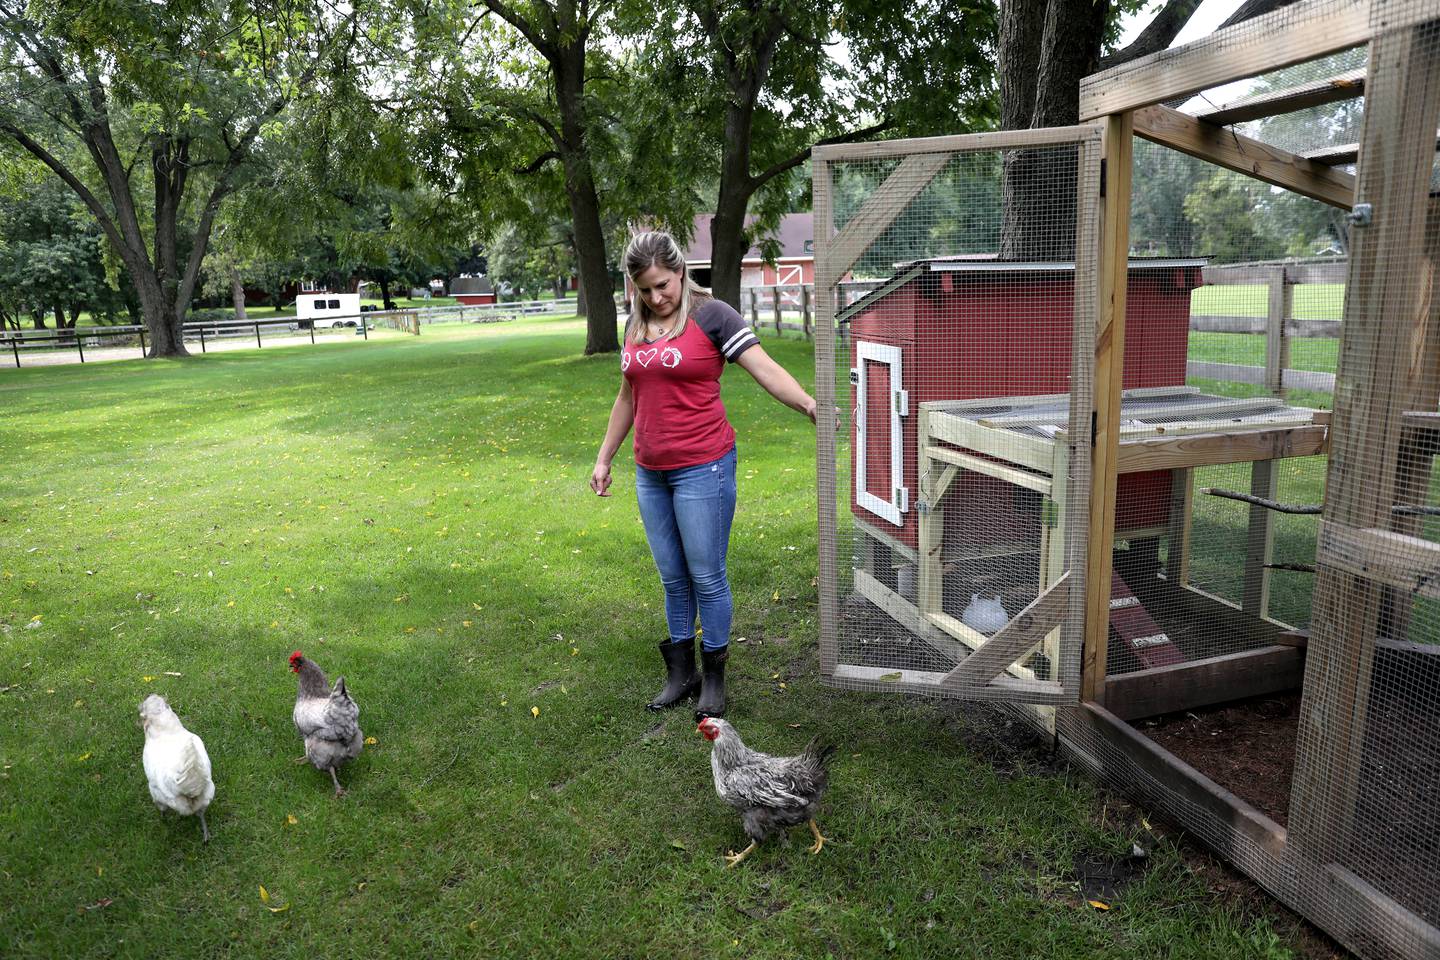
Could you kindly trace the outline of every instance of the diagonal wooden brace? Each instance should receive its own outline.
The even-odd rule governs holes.
[[[1043,640],[1046,635],[1059,626],[1066,612],[1070,589],[1070,576],[1068,571],[1060,579],[947,674],[941,684],[942,688],[970,687],[988,684],[1014,662],[1027,654]]]

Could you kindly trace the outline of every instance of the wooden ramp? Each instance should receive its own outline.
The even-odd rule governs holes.
[[[1112,581],[1110,607],[1110,626],[1133,651],[1144,668],[1164,667],[1183,662],[1185,658],[1179,649],[1160,628],[1118,572],[1112,572]]]

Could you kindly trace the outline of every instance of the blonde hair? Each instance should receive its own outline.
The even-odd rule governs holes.
[[[667,335],[668,339],[676,338],[682,333],[690,315],[701,304],[713,298],[709,291],[695,283],[690,275],[682,253],[673,237],[662,230],[635,234],[628,245],[624,255],[624,268],[633,285],[638,275],[655,266],[679,273],[681,277],[681,294],[677,311],[678,319]],[[643,339],[645,325],[652,315],[636,284],[624,333],[626,341],[636,344]]]

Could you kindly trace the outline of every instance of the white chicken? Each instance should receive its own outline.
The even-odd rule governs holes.
[[[142,758],[151,796],[158,809],[168,809],[185,816],[198,815],[202,828],[203,841],[211,839],[204,814],[215,794],[211,763],[202,739],[187,729],[162,696],[151,693],[140,705],[140,720],[146,737]]]

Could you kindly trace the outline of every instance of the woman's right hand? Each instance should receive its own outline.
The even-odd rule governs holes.
[[[590,487],[598,496],[607,497],[611,495],[609,491],[611,483],[611,467],[609,463],[597,461],[590,479]]]

